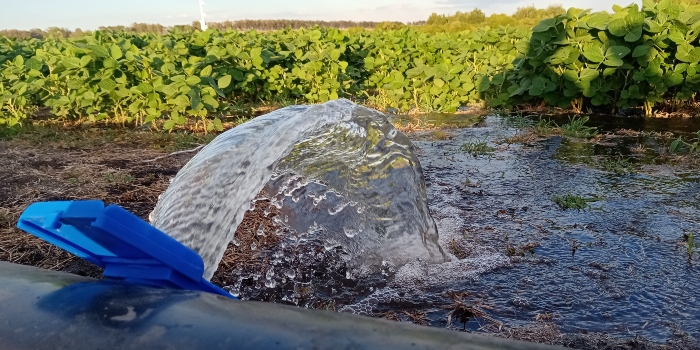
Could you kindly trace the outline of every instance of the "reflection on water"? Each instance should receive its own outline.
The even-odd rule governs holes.
[[[453,304],[454,292],[461,293],[463,301],[479,307],[508,326],[525,325],[547,314],[565,332],[606,332],[620,337],[641,336],[657,341],[664,341],[680,330],[698,338],[700,334],[700,315],[696,308],[700,300],[697,255],[693,264],[688,263],[683,234],[700,230],[700,185],[696,180],[697,168],[685,160],[686,165],[674,163],[674,158],[658,156],[667,140],[646,136],[621,137],[611,136],[594,141],[574,140],[555,136],[542,138],[525,145],[501,142],[517,132],[505,118],[490,116],[474,128],[450,130],[452,139],[424,141],[420,133],[413,136],[426,177],[431,213],[436,220],[442,246],[454,256],[453,261],[433,267],[421,267],[430,277],[415,280],[417,266],[405,266],[396,276],[412,276],[394,282],[389,286],[345,309],[379,315],[389,310],[419,309],[431,317],[431,325],[444,327],[449,309],[442,306]],[[597,199],[584,210],[560,210],[551,197],[570,194]],[[460,145],[473,139],[486,140],[496,151],[487,155],[475,157],[460,151]],[[607,160],[623,158],[632,164],[630,171],[617,173],[603,166]],[[653,125],[671,124],[671,129],[689,135],[695,132],[697,121],[681,128],[676,121],[653,121]],[[625,128],[652,131],[666,131],[663,127],[652,129],[625,119]],[[535,245],[534,254],[525,251],[508,257],[508,248]],[[485,323],[484,319],[467,322],[467,328],[476,330]],[[647,145],[644,152],[630,152],[639,143]],[[599,129],[613,130],[606,124]]]

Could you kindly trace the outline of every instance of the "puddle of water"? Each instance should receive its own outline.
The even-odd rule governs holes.
[[[516,133],[507,119],[489,115],[474,127],[449,130],[451,140],[428,140],[420,133],[412,136],[426,179],[431,213],[436,220],[443,249],[457,255],[451,262],[436,266],[413,264],[400,269],[391,285],[343,310],[379,315],[388,311],[421,310],[430,320],[431,325],[444,327],[455,295],[446,292],[457,292],[465,303],[478,306],[492,317],[510,326],[523,325],[550,314],[563,332],[604,332],[621,337],[641,336],[659,342],[672,338],[674,326],[696,338],[700,337],[698,260],[689,265],[682,240],[683,233],[700,231],[700,185],[697,181],[697,170],[690,166],[665,164],[657,154],[663,142],[650,137],[622,137],[603,145],[554,136],[525,145],[500,142]],[[668,131],[694,134],[700,127],[696,120],[617,120],[593,120],[588,124],[611,130],[614,122],[638,131]],[[572,194],[594,199],[585,210],[562,210],[552,200],[553,196]],[[606,171],[591,159],[608,159],[625,156],[634,166],[632,174],[622,174]],[[460,150],[463,144],[475,140],[486,143],[495,151],[475,157]],[[535,243],[536,247],[522,256],[506,256],[507,247],[516,248]],[[489,321],[468,321],[465,328],[475,330]],[[628,150],[640,142],[646,145],[646,152],[635,153]],[[453,318],[454,326],[463,326]]]

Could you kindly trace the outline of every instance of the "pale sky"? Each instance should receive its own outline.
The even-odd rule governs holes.
[[[218,21],[244,19],[292,19],[325,20],[384,21],[398,21],[403,22],[425,20],[433,12],[450,14],[459,11],[470,11],[475,8],[479,8],[487,14],[498,13],[512,14],[519,7],[529,6],[544,7],[555,4],[559,4],[565,7],[583,7],[595,10],[611,10],[613,2],[602,0],[575,1],[571,0],[362,0],[341,1],[321,0],[299,0],[295,1],[271,0],[240,1],[232,0],[205,0],[205,11],[207,15],[207,21]],[[0,29],[26,29],[37,28],[45,29],[52,26],[69,28],[95,29],[100,26],[115,25],[128,25],[134,22],[159,23],[164,25],[187,24],[199,19],[199,0],[5,0],[0,0]],[[623,5],[629,4],[632,0],[614,2]],[[640,4],[641,0],[634,0]]]

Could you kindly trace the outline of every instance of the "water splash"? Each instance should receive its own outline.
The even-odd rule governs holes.
[[[446,257],[437,243],[438,237],[434,222],[429,214],[423,174],[409,139],[393,127],[381,113],[354,104],[347,100],[336,100],[321,105],[288,107],[257,118],[220,135],[185,165],[159,200],[151,216],[154,225],[201,255],[205,264],[205,278],[211,278],[253,199],[260,194],[280,211],[287,234],[280,249],[301,244],[342,247],[344,262],[353,273],[378,272],[384,260],[398,266],[420,259],[426,262],[444,262]],[[266,283],[272,286],[273,274]]]

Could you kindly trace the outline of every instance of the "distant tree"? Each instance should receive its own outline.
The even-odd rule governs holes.
[[[429,17],[426,23],[428,25],[443,25],[448,23],[448,18],[444,15],[440,15],[436,13],[432,13]]]
[[[48,28],[47,33],[49,37],[53,37],[59,39],[64,39],[69,37],[71,33],[70,29],[64,28],[55,27],[52,27]]]

